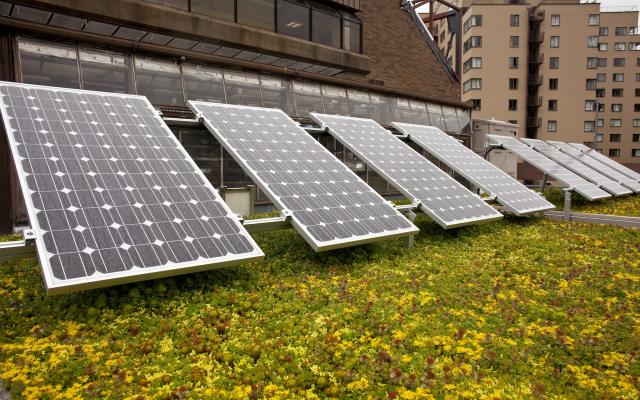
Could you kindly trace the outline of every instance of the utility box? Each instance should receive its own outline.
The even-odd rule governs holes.
[[[256,195],[256,187],[253,185],[246,185],[248,186],[237,188],[229,188],[221,185],[218,190],[222,198],[229,207],[233,213],[243,218],[248,216],[254,214],[255,206],[254,202]]]
[[[490,120],[472,119],[472,130],[471,149],[479,155],[484,156],[488,148],[488,134],[506,136],[517,138],[518,136],[519,125],[491,119]],[[487,160],[517,180],[518,160],[517,155],[510,151],[502,149],[494,149],[488,153]]]

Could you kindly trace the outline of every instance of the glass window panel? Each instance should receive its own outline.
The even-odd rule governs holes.
[[[31,39],[19,38],[19,52],[22,78],[22,82],[26,83],[71,88],[80,88],[79,75],[76,46],[42,41]]]
[[[223,150],[223,185],[227,187],[232,188],[243,187],[247,185],[254,185],[254,184],[248,175],[247,176],[239,165],[226,150]]]
[[[102,35],[111,36],[118,27],[115,25],[100,22],[89,20],[83,31]]]
[[[349,106],[349,114],[354,117],[371,118],[371,104],[369,94],[365,92],[350,89],[348,90]]]
[[[27,6],[14,5],[14,7],[11,16],[15,18],[27,21],[43,24],[47,23],[51,14],[51,12],[36,8],[27,7]]]
[[[289,115],[294,115],[293,104],[293,93],[290,81],[282,78],[262,75],[260,78],[262,91],[263,103],[265,107],[276,108],[280,109]]]
[[[222,70],[218,68],[195,64],[183,64],[182,68],[183,72],[184,87],[187,99],[192,100],[197,100],[221,103],[225,103],[225,94]]]
[[[82,76],[83,89],[109,92],[124,93],[134,93],[134,86],[131,59],[130,55],[111,52],[97,49],[81,48],[79,51],[80,64]]]
[[[386,181],[379,175],[375,172],[368,168],[367,173],[367,182],[369,186],[379,193],[383,194],[389,192],[389,188]]]
[[[393,121],[411,123],[413,123],[412,111],[408,100],[399,98],[392,98],[391,102],[393,117]]]
[[[147,32],[141,30],[120,26],[116,32],[112,35],[115,37],[129,40],[138,41],[144,37]]]
[[[296,116],[301,117],[309,117],[309,112],[315,112],[324,113],[325,111],[320,86],[319,84],[303,82],[298,82],[294,81],[292,84],[293,86],[294,100],[295,102]]]
[[[340,47],[340,31],[341,27],[340,18],[337,16],[328,14],[328,13],[314,9],[312,12],[312,41],[338,48]]]
[[[361,52],[361,25],[362,24],[345,19],[343,21],[343,46],[345,50],[355,52]]]
[[[243,71],[224,70],[225,89],[228,103],[235,104],[262,107],[262,101],[259,78],[257,74]]]
[[[428,113],[424,102],[411,100],[409,102],[412,111],[412,115],[413,123],[418,124],[426,125],[430,125],[429,113]]]
[[[188,4],[189,0],[145,0],[155,3],[171,7],[176,8],[183,10],[188,10]],[[192,2],[196,1],[198,0],[192,0]],[[215,2],[219,2],[219,0],[218,1]]]
[[[220,145],[210,132],[204,129],[192,129],[187,130],[180,130],[179,135],[180,140],[189,155],[193,158],[195,162],[205,175],[216,188],[221,185],[221,150]]]
[[[439,104],[427,103],[427,108],[429,115],[430,120],[430,124],[437,127],[442,130],[446,130],[445,121],[441,106]]]
[[[278,20],[277,29],[278,33],[303,39],[309,40],[310,8],[302,3],[299,3],[295,1],[284,1],[280,0],[278,4],[277,16]]]
[[[206,15],[216,18],[234,22],[235,18],[235,0],[191,0],[191,11],[195,13]]]
[[[49,25],[65,28],[67,29],[80,30],[84,27],[86,23],[86,19],[60,14],[55,13],[51,18]]]
[[[275,7],[274,0],[237,0],[237,23],[258,28],[274,31]]]
[[[326,111],[328,114],[345,115],[349,115],[349,104],[346,92],[344,88],[322,85],[322,95]]]
[[[459,133],[461,130],[458,120],[457,115],[455,108],[447,106],[442,106],[442,108],[445,120],[445,124],[449,132]]]
[[[372,116],[374,120],[381,124],[388,125],[392,122],[393,116],[390,99],[386,96],[377,94],[370,94],[371,106],[372,112]]]
[[[459,123],[459,125],[461,128],[461,132],[470,134],[471,133],[471,129],[470,122],[471,122],[469,114],[466,110],[462,109],[457,109],[457,115]]]
[[[137,92],[140,95],[146,96],[153,105],[184,105],[180,68],[176,62],[136,56],[135,61]]]

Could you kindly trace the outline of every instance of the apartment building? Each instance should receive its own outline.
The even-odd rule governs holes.
[[[604,153],[640,171],[640,33],[638,27],[639,11],[623,10],[608,12],[597,3],[581,3],[577,0],[529,0],[463,0],[462,5],[462,73],[461,78],[462,100],[473,104],[473,118],[488,119],[492,118],[519,124],[521,136],[583,143],[593,146]],[[451,28],[450,20],[443,18],[434,23],[434,35],[443,54],[448,54],[450,63],[455,64],[455,30]],[[442,13],[446,8],[436,7],[437,12]]]

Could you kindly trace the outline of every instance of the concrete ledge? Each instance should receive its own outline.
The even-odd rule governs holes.
[[[213,42],[224,45],[237,46],[269,54],[274,54],[337,67],[346,71],[365,74],[371,71],[372,60],[365,55],[349,52],[304,40],[290,37],[267,31],[184,11],[139,0],[120,0],[98,1],[74,0],[16,0],[17,3],[90,19],[196,40]]]

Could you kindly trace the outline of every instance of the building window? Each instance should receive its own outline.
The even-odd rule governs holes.
[[[508,102],[508,110],[511,111],[516,111],[518,108],[517,103],[517,99],[509,99]]]
[[[362,49],[361,43],[362,31],[362,24],[355,15],[346,12],[342,12],[343,18],[342,20],[343,24],[343,49],[349,51],[361,53]]]
[[[632,137],[632,142],[640,142],[640,134],[633,134]]]
[[[640,42],[629,42],[628,47],[629,51],[640,51]]]
[[[621,134],[610,134],[609,137],[609,141],[612,142],[621,142]]]
[[[517,90],[519,86],[519,82],[518,78],[509,78],[509,89],[512,90]]]
[[[472,57],[463,63],[463,72],[466,72],[471,69],[480,69],[482,66],[482,58],[480,57]]]
[[[243,0],[236,3],[237,15],[237,23],[271,31],[275,30],[274,22],[275,10],[275,0]]]
[[[513,48],[518,48],[519,46],[519,36],[510,36],[510,47]]]
[[[607,65],[607,58],[597,58],[597,67],[601,67],[600,68],[608,66]]]
[[[559,83],[557,78],[550,78],[549,81],[549,90],[558,90]]]
[[[623,82],[624,80],[624,73],[613,73],[613,81],[616,82]]]
[[[635,76],[636,79],[635,80],[636,82],[640,82],[640,73],[636,73]],[[636,96],[638,96],[638,89],[636,89]]]
[[[588,36],[587,39],[587,47],[591,48],[595,48],[598,47],[598,36]]]
[[[555,120],[549,120],[547,124],[547,131],[550,132],[556,132],[557,130],[557,121]]]
[[[593,121],[584,121],[584,132],[594,132],[595,128],[595,122]]]
[[[627,28],[625,27],[616,27],[615,30],[615,36],[626,36],[627,34]]]
[[[78,63],[76,47],[73,45],[68,45],[60,43],[46,42],[33,39],[27,39],[21,38],[18,44],[20,62],[22,69],[22,82],[27,83],[53,86],[80,89],[80,80],[78,74]]]
[[[596,78],[597,82],[606,82],[606,73],[598,73]]]
[[[604,127],[604,119],[599,118],[599,119],[596,120],[596,126],[599,127]]]
[[[560,26],[560,15],[558,14],[552,14],[551,17],[551,26]]]
[[[596,88],[597,83],[596,79],[586,79],[586,90],[595,90]]]
[[[481,110],[481,99],[471,99],[472,105],[473,110],[477,111]]]
[[[626,47],[624,42],[617,42],[615,43],[614,44],[614,51],[622,51],[626,50]]]
[[[625,58],[614,58],[613,62],[613,66],[616,67],[624,67],[625,65]]]
[[[624,93],[622,88],[615,88],[613,89],[612,90],[612,97],[623,97],[623,93]]]
[[[551,36],[550,41],[550,47],[553,48],[558,48],[559,46],[560,41],[560,37],[558,36]]]
[[[548,110],[551,111],[557,111],[558,107],[558,101],[555,99],[551,99],[553,100],[548,100]]]
[[[195,64],[188,64],[186,63],[182,65],[183,80],[185,93],[188,100],[197,100],[224,103],[226,102],[222,70],[218,68]]]
[[[482,26],[482,15],[472,15],[464,22],[463,27],[465,34],[471,27],[478,26]]]
[[[310,8],[308,5],[294,1],[278,0],[277,7],[277,32],[285,35],[299,38],[309,40],[310,34],[309,24],[310,22]]]
[[[513,27],[518,27],[519,25],[520,20],[519,19],[519,15],[515,14],[517,15],[510,15],[510,26]]]
[[[507,122],[511,124],[516,125],[518,124],[518,120],[508,120]]]
[[[599,36],[608,36],[608,27],[599,27]]]
[[[603,88],[599,88],[597,89],[596,90],[596,97],[598,98],[605,97],[605,89]]]
[[[599,25],[600,21],[599,14],[589,14],[588,17],[588,25],[591,26],[595,26]]]
[[[605,110],[605,104],[600,102],[595,103],[597,104],[597,112],[604,112]]]
[[[595,137],[596,142],[603,142],[604,140],[604,135],[602,134],[596,134]]]
[[[322,5],[318,3],[312,3],[312,41],[338,48],[341,46],[341,22],[340,15],[333,9],[327,6]]]
[[[635,97],[640,97],[640,88],[636,88],[635,91]]]
[[[509,57],[509,68],[512,69],[518,69],[519,67],[519,58],[517,57]]]
[[[549,68],[552,69],[558,69],[559,67],[559,57],[550,57],[549,60]]]
[[[596,69],[598,66],[598,58],[596,57],[588,57],[587,60],[587,69]]]
[[[590,111],[588,112],[595,111],[596,109],[596,101],[594,100],[585,100],[585,111]]]
[[[640,149],[632,149],[632,157],[640,157]]]
[[[481,48],[482,46],[482,37],[480,36],[472,36],[466,41],[465,42],[463,46],[464,48],[464,52],[466,52],[472,48]]]
[[[622,112],[623,106],[622,104],[611,104],[611,111],[614,112]]]
[[[167,60],[136,56],[135,59],[135,70],[137,93],[148,98],[151,103],[161,105],[184,105],[184,101],[180,66],[175,62]]]
[[[598,49],[600,52],[604,52],[608,50],[608,44],[606,43],[598,43]]]
[[[620,156],[620,149],[615,149],[611,148],[613,149],[609,149],[609,153],[608,151],[609,157],[613,157],[615,158]]]
[[[620,119],[611,119],[610,122],[610,127],[621,127],[622,125],[622,120]]]
[[[218,19],[221,19],[233,22],[235,21],[235,0],[190,0],[190,8],[191,12],[211,16]]]
[[[637,104],[634,104],[634,111],[635,113],[640,112],[640,105],[639,103],[635,103]]]
[[[468,80],[463,83],[463,92],[466,92],[470,90],[477,90],[481,89],[481,82],[482,82],[481,78],[473,78]]]

